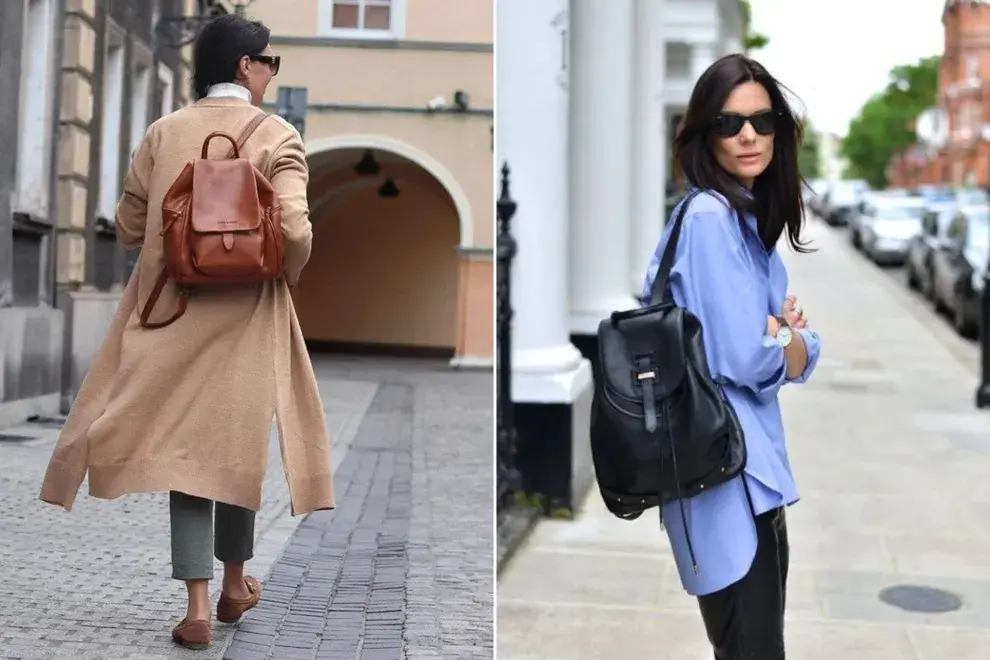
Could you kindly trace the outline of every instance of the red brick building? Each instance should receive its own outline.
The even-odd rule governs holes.
[[[946,0],[942,17],[945,47],[940,66],[938,104],[948,123],[944,138],[933,150],[932,145],[918,145],[893,158],[888,169],[888,181],[891,186],[909,186],[921,183],[940,183],[956,185],[978,185],[985,188],[990,182],[990,0]]]

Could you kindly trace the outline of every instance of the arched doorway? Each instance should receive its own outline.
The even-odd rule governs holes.
[[[404,144],[373,137],[327,140],[310,146],[308,156],[310,168],[309,201],[314,238],[312,254],[293,295],[304,336],[314,349],[453,357],[458,340],[459,264],[457,249],[471,220],[462,192],[453,180],[440,181],[450,175],[432,160]]]

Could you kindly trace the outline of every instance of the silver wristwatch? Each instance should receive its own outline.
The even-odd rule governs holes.
[[[778,328],[776,338],[777,343],[783,348],[785,349],[789,346],[793,339],[793,331],[784,317],[778,316],[776,319],[778,323]]]

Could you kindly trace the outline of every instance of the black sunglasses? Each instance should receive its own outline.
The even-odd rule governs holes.
[[[272,75],[274,76],[278,74],[281,58],[277,55],[272,56],[264,55],[247,55],[250,60],[259,62],[268,65],[273,71]]]
[[[780,112],[775,110],[766,110],[748,116],[735,113],[724,113],[715,117],[712,122],[712,129],[715,134],[721,137],[727,138],[736,136],[748,121],[756,133],[763,136],[772,135],[775,131]]]

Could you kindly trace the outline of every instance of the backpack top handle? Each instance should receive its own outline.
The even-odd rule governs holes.
[[[210,141],[215,138],[220,137],[229,141],[232,146],[231,152],[227,156],[228,160],[232,156],[235,158],[240,158],[239,148],[233,137],[222,131],[214,131],[206,137],[203,143],[201,151],[201,159],[206,160],[208,157],[208,149]]]
[[[221,137],[227,140],[231,143],[231,147],[224,159],[240,158],[240,151],[254,132],[269,115],[263,112],[256,114],[245,127],[236,142],[231,135],[223,131],[215,131],[209,134],[205,139],[202,147],[201,154],[201,159],[207,159],[208,155],[208,147],[211,140],[216,137]]]

